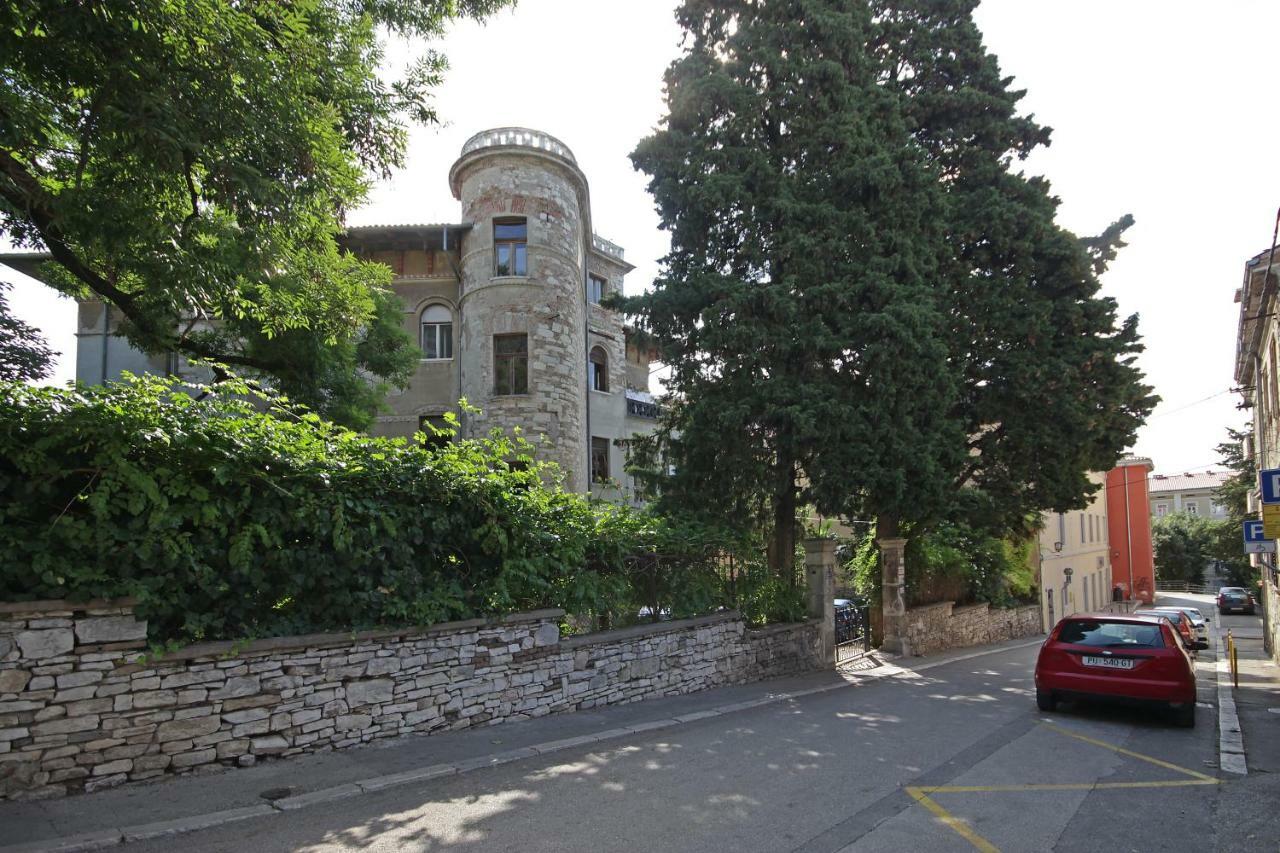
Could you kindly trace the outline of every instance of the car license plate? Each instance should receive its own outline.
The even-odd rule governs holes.
[[[1132,669],[1134,665],[1134,660],[1129,658],[1115,658],[1095,656],[1083,656],[1083,663],[1087,666],[1091,666],[1121,669]]]

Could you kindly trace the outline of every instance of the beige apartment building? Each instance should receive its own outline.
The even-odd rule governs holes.
[[[609,294],[623,292],[625,276],[632,270],[621,247],[595,233],[588,182],[569,147],[549,134],[525,128],[497,128],[471,136],[447,174],[448,187],[459,204],[459,218],[454,223],[373,225],[350,228],[341,239],[346,250],[386,264],[393,270],[393,288],[404,304],[404,327],[420,347],[420,360],[407,388],[391,392],[371,432],[385,436],[410,436],[428,422],[443,423],[446,412],[459,413],[462,437],[483,436],[495,427],[508,431],[518,428],[537,446],[537,456],[557,463],[565,473],[566,488],[613,501],[637,502],[636,483],[623,471],[629,439],[653,431],[659,411],[648,386],[652,348],[642,345],[619,313],[601,305]],[[85,301],[78,312],[77,380],[91,384],[117,380],[123,371],[185,375],[181,361],[139,353],[117,334],[117,320],[101,302]],[[480,413],[456,412],[462,397]]]
[[[1244,448],[1259,470],[1280,467],[1280,327],[1277,323],[1277,288],[1280,275],[1280,254],[1269,249],[1246,261],[1242,285],[1235,291],[1235,300],[1240,306],[1234,379],[1252,416],[1253,437]],[[1260,570],[1261,588],[1253,591],[1264,609],[1264,624],[1267,628],[1266,648],[1273,658],[1280,660],[1280,626],[1276,617],[1280,612],[1280,592],[1274,554],[1255,555],[1250,558]],[[1249,494],[1249,511],[1260,514],[1260,497],[1256,488]]]
[[[1206,471],[1198,473],[1166,474],[1152,474],[1147,481],[1150,500],[1150,511],[1153,518],[1160,518],[1170,514],[1181,512],[1217,520],[1227,518],[1227,510],[1217,501],[1218,490],[1231,475],[1227,472]]]
[[[1044,630],[1048,631],[1064,616],[1101,609],[1110,602],[1112,585],[1105,473],[1090,474],[1090,481],[1099,486],[1089,505],[1082,510],[1060,513],[1044,513],[1038,541],[1041,607]]]

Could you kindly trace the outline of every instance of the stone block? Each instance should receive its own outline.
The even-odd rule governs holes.
[[[23,658],[30,660],[38,660],[50,658],[70,652],[75,646],[74,632],[69,628],[50,629],[20,632],[15,636]]]
[[[392,674],[400,671],[402,667],[400,659],[393,657],[382,657],[369,660],[366,666],[366,673],[371,676],[386,675]]]
[[[98,729],[100,720],[97,714],[81,717],[57,719],[35,724],[31,728],[33,735],[60,734],[91,731]]]
[[[283,736],[275,735],[271,735],[264,737],[252,738],[251,750],[254,755],[264,755],[277,754],[289,748],[289,743]]]
[[[92,775],[96,777],[108,776],[113,774],[126,773],[133,769],[133,759],[121,759],[99,764],[92,768]]]
[[[195,766],[209,763],[216,760],[216,750],[212,748],[197,751],[181,753],[173,755],[171,766],[176,769]]]
[[[248,739],[233,739],[217,744],[216,749],[217,758],[220,760],[227,760],[248,753],[251,747],[251,741]]]
[[[271,715],[269,710],[265,708],[253,708],[229,713],[223,713],[222,718],[229,723],[236,724],[244,723],[267,719]]]
[[[81,644],[94,644],[139,641],[145,640],[147,635],[147,624],[130,616],[118,616],[116,617],[103,617],[77,620],[75,624],[75,634]]]
[[[240,676],[229,678],[223,686],[209,693],[209,699],[227,699],[250,696],[257,694],[261,691],[260,679],[256,676]]]
[[[187,671],[170,674],[162,677],[160,687],[164,689],[174,689],[188,687],[195,685],[221,684],[225,679],[224,673],[218,670]]]
[[[352,714],[338,717],[335,722],[335,726],[337,730],[342,731],[363,729],[369,727],[372,722],[372,717],[367,714]]]
[[[233,736],[238,738],[253,735],[266,735],[269,731],[269,723],[266,719],[234,725],[232,729]]]
[[[157,740],[161,742],[184,740],[211,734],[220,728],[221,720],[215,715],[181,720],[177,720],[161,723],[157,732]]]
[[[169,707],[177,704],[177,693],[172,690],[155,690],[157,691],[137,692],[132,694],[134,709],[147,709]]]
[[[172,756],[164,754],[153,754],[139,757],[134,760],[134,765],[135,771],[145,771],[160,770],[168,767],[172,760]]]
[[[31,674],[25,670],[18,669],[0,670],[0,694],[7,693],[17,693],[23,690],[32,678]]]
[[[9,728],[7,729],[0,729],[0,741],[11,741],[29,737],[29,728]]]
[[[222,709],[226,711],[234,711],[249,708],[268,706],[278,703],[281,699],[280,694],[269,693],[258,695],[227,699],[223,702]]]
[[[346,697],[351,708],[391,701],[394,691],[394,682],[389,679],[373,679],[351,682],[346,687]]]

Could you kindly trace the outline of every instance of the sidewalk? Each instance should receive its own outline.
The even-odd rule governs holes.
[[[428,736],[385,740],[356,748],[273,761],[245,769],[224,769],[46,801],[0,802],[1,852],[99,849],[131,840],[180,833],[236,820],[258,817],[399,785],[418,782],[744,710],[913,673],[948,663],[1039,643],[1037,638],[960,650],[926,658],[888,661],[875,655],[841,669],[593,710]]]
[[[1262,644],[1261,626],[1257,629],[1233,629],[1239,667],[1239,687],[1233,690],[1248,764],[1248,775],[1222,787],[1218,811],[1218,851],[1275,850],[1280,843],[1280,827],[1277,823],[1276,803],[1280,801],[1280,668],[1268,658]]]

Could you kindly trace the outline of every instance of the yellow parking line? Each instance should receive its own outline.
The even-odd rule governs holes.
[[[1021,792],[1088,790],[1183,787],[1219,784],[1219,780],[1214,779],[1200,780],[1183,780],[1135,782],[1038,784],[1034,783],[1008,785],[940,786],[920,787],[915,789],[926,794]]]
[[[1208,783],[1217,783],[1214,777],[1156,758],[1136,752],[1048,723],[1042,723],[1043,726],[1060,734],[1134,758],[1202,780]]]
[[[926,795],[921,789],[913,787],[906,787],[906,792],[954,831],[972,844],[975,848],[983,853],[999,853],[998,848],[972,830],[965,821],[952,815],[945,809]]]

